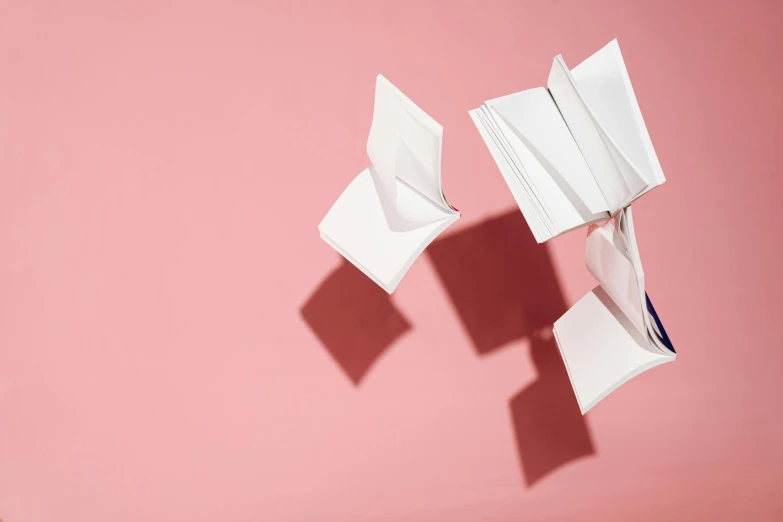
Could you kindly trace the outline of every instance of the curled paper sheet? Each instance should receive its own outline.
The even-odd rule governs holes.
[[[644,316],[644,285],[642,268],[634,249],[621,229],[615,224],[625,216],[625,211],[621,211],[617,218],[611,220],[602,226],[590,225],[586,239],[585,260],[587,268],[623,313],[640,333],[646,336],[646,330]]]
[[[372,164],[370,172],[391,230],[400,232],[414,229],[441,219],[442,215],[432,209],[411,204],[401,192],[408,188],[413,189],[444,210],[452,210],[442,193],[440,174],[442,127],[419,109],[398,89],[382,76],[378,76],[376,84],[376,95],[372,125],[367,144],[367,152]]]
[[[602,227],[592,226],[588,233],[586,244],[586,264],[588,269],[615,303],[642,335],[646,335],[654,346],[665,353],[675,352],[659,320],[645,291],[644,274],[635,237],[631,207],[627,207],[619,212],[614,219]]]

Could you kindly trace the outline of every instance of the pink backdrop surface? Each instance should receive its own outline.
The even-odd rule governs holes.
[[[318,2],[77,2],[2,1],[0,7],[0,515],[5,522],[255,522],[439,522],[690,520],[783,521],[783,393],[781,188],[783,3],[712,1]],[[543,84],[558,52],[573,66],[617,36],[668,182],[633,206],[649,292],[679,352],[678,361],[635,378],[581,419],[550,340],[533,335],[595,285],[583,265],[582,231],[536,247],[467,112],[490,98]],[[365,153],[377,73],[384,74],[444,126],[443,169],[446,194],[464,216],[416,262],[391,299],[380,294],[319,239],[316,226],[345,186],[369,163]]]

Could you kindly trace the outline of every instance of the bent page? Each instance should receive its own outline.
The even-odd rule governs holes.
[[[443,129],[437,122],[422,110],[382,75],[378,75],[376,82],[375,102],[372,124],[367,143],[367,153],[385,191],[381,195],[387,199],[389,205],[395,206],[396,197],[395,188],[395,179],[400,179],[427,198],[434,204],[449,212],[455,212],[446,200],[443,192],[441,178],[441,153]],[[400,208],[398,212],[404,213],[405,209]]]
[[[599,286],[584,296],[555,323],[554,333],[581,411],[584,414],[613,391],[632,378],[655,366],[675,360],[675,354],[665,354],[651,346],[646,336],[641,334],[603,289]]]
[[[405,214],[408,220],[397,229],[390,227],[378,186],[379,180],[373,177],[372,169],[366,169],[347,187],[319,225],[319,232],[326,242],[388,292],[392,293],[415,260],[432,240],[460,216],[455,213],[449,213],[436,206],[401,181],[396,181],[397,204],[406,209]]]
[[[629,204],[641,192],[648,187],[648,180],[637,171],[599,123],[577,87],[561,56],[557,56],[553,62],[547,85],[595,179],[607,203],[612,214]]]
[[[608,206],[593,177],[591,172],[548,90],[544,88],[535,88],[485,102],[491,114],[504,122],[518,148],[524,148],[524,154],[518,155],[531,181],[536,186],[546,208],[552,213],[560,231],[567,230],[594,220],[608,211]]]
[[[610,222],[602,227],[592,226],[588,232],[585,250],[585,264],[589,271],[639,333],[646,336],[647,332],[644,315],[643,284],[631,258],[631,248],[622,234],[614,228],[614,224]]]
[[[654,346],[665,353],[674,353],[675,351],[651,302],[644,288],[644,275],[635,235],[632,210],[631,205],[617,215],[617,234],[625,239],[628,249],[628,257],[633,264],[639,288],[639,295],[644,295],[645,299],[642,303],[644,321],[648,337]]]
[[[527,186],[518,161],[511,157],[512,153],[506,145],[501,140],[497,126],[492,124],[492,118],[487,107],[483,106],[468,112],[492,156],[535,238],[537,243],[541,243],[552,237],[544,221],[543,212],[531,189]]]
[[[664,341],[665,331],[645,291],[644,275],[633,228],[633,220],[631,206],[620,212],[615,219],[600,227],[594,226],[589,229],[585,249],[587,268],[618,307],[641,334],[647,337],[653,347],[666,354],[675,352],[667,336]]]
[[[619,45],[615,39],[571,70],[570,72],[577,87],[599,124],[611,138],[631,164],[648,180],[649,184],[636,198],[666,181],[647,129],[622,56]]]

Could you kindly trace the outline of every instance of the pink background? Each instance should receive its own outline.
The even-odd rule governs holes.
[[[0,1],[0,517],[6,522],[482,521],[783,520],[783,393],[781,188],[783,2],[684,1],[304,2],[52,2]],[[573,66],[615,37],[619,39],[639,101],[668,181],[633,207],[649,291],[679,353],[678,361],[641,375],[597,406],[584,420],[571,416],[575,403],[550,358],[543,364],[530,329],[513,326],[547,302],[559,309],[574,302],[594,285],[583,264],[581,231],[531,249],[509,192],[466,112],[486,99],[543,84],[555,53]],[[318,236],[316,225],[348,182],[368,164],[364,149],[372,112],[374,77],[383,73],[445,127],[443,166],[446,194],[464,217],[414,265],[390,301],[366,286]],[[485,278],[496,258],[525,296],[499,288],[486,302],[473,299],[486,287],[460,287],[463,275]],[[496,216],[506,216],[501,233],[480,232]]]

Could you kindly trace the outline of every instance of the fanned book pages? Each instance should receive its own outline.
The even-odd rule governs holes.
[[[651,189],[663,183],[665,179],[641,114],[617,41],[614,40],[570,71],[561,56],[555,57],[546,87],[536,88],[489,100],[470,114],[501,172],[536,239],[540,243],[577,227],[609,218]]]
[[[675,360],[676,353],[645,291],[643,272],[635,237],[631,207],[620,211],[614,220],[601,227],[594,225],[590,227],[586,244],[586,265],[600,285],[587,294],[571,308],[555,323],[554,332],[582,413],[586,412],[602,399],[629,379],[655,366]]]
[[[322,238],[338,252],[389,293],[393,292],[408,269],[432,240],[461,216],[448,202],[442,190],[441,173],[441,153],[443,128],[380,74],[376,81],[374,113],[366,148],[372,166],[360,173],[343,192],[318,227]]]

